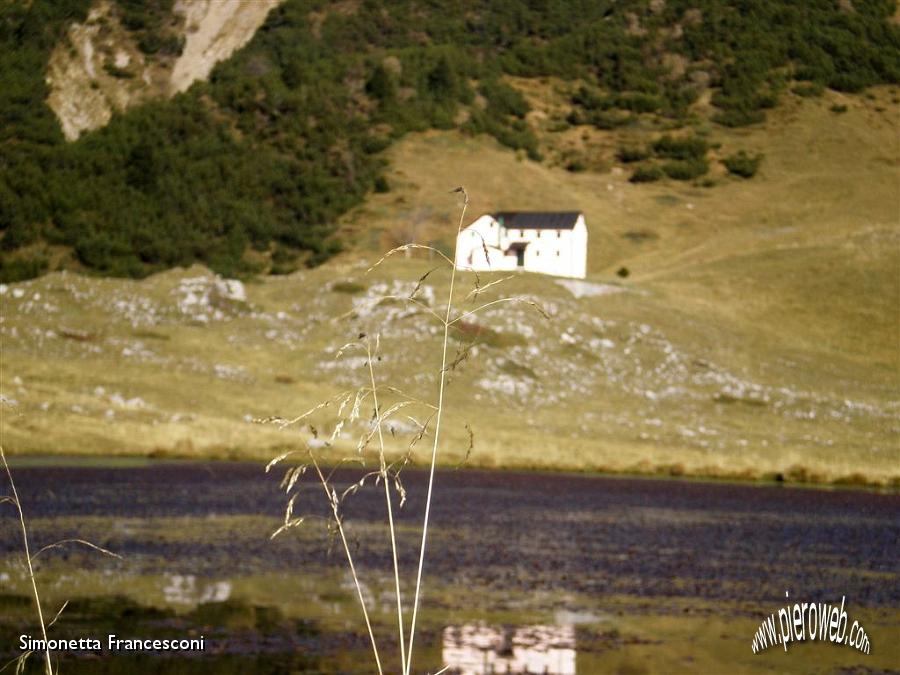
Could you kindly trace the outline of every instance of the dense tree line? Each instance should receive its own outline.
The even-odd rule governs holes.
[[[42,273],[46,263],[20,254],[36,241],[69,246],[84,265],[101,273],[136,276],[198,259],[229,275],[256,271],[248,250],[269,251],[276,270],[289,269],[296,258],[315,265],[339,250],[332,223],[373,189],[386,190],[379,153],[408,131],[459,126],[471,133],[487,133],[539,160],[538,142],[525,120],[529,104],[502,76],[555,76],[584,83],[573,97],[573,121],[611,127],[646,113],[682,119],[702,86],[713,86],[718,123],[739,126],[759,122],[791,80],[852,92],[880,83],[900,83],[900,36],[888,19],[896,7],[891,0],[864,0],[843,7],[829,0],[718,1],[714,0],[509,0],[445,3],[408,0],[363,0],[350,11],[334,11],[326,1],[288,0],[275,9],[247,47],[214,69],[209,80],[170,100],[149,104],[115,116],[108,126],[67,144],[46,101],[45,73],[48,56],[73,21],[85,20],[90,0],[15,0],[0,7],[0,278],[15,279]],[[118,13],[145,53],[178,54],[183,46],[166,21],[172,0],[117,0]],[[700,158],[672,157],[671,170],[706,171]],[[666,55],[678,55],[685,65],[679,72],[667,65]]]

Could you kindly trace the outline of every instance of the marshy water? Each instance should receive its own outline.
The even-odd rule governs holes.
[[[671,663],[692,671],[745,658],[747,668],[768,668],[779,655],[751,656],[748,644],[760,619],[784,604],[785,593],[811,602],[846,598],[849,610],[869,629],[877,659],[891,659],[900,603],[900,497],[896,494],[662,480],[460,470],[438,472],[417,661],[422,672],[451,664],[451,672],[590,673]],[[160,654],[60,653],[64,673],[171,673],[365,672],[372,667],[369,647],[340,546],[328,536],[321,487],[311,482],[293,512],[312,516],[302,527],[270,540],[283,517],[284,497],[277,487],[282,473],[265,475],[261,464],[237,463],[143,462],[120,466],[49,461],[13,467],[35,546],[69,538],[86,538],[123,556],[120,561],[78,547],[46,552],[39,557],[38,580],[50,611],[70,601],[51,634],[56,637],[205,637],[204,653]],[[381,490],[367,489],[346,501],[348,530],[385,664],[397,662],[391,559]],[[20,633],[38,635],[29,602],[12,507],[2,506],[0,529],[0,658],[15,658]],[[410,469],[403,474],[409,498],[398,519],[400,563],[411,599],[426,475]],[[872,667],[881,661],[843,649],[778,663],[819,667],[823,658]],[[338,473],[338,483],[349,484],[358,473]]]

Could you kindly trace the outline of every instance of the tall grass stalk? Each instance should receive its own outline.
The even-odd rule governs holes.
[[[347,352],[358,350],[364,352],[368,374],[366,385],[351,390],[344,391],[320,403],[294,419],[275,417],[257,420],[261,423],[274,423],[284,428],[306,422],[313,437],[318,438],[318,431],[308,420],[330,406],[337,407],[336,422],[329,439],[319,439],[319,445],[332,448],[346,426],[362,422],[361,409],[371,401],[373,414],[360,436],[355,456],[342,458],[327,476],[323,473],[311,444],[305,444],[311,463],[287,468],[281,486],[289,496],[309,466],[313,465],[329,502],[335,528],[340,536],[363,613],[378,671],[382,673],[382,665],[356,567],[348,543],[341,509],[342,501],[365,486],[367,480],[384,481],[384,494],[391,547],[402,675],[410,675],[413,667],[413,649],[422,595],[425,557],[428,549],[428,536],[449,371],[454,370],[466,357],[472,342],[463,348],[451,364],[447,362],[452,327],[469,316],[506,302],[521,302],[533,306],[546,317],[546,313],[531,299],[519,297],[508,297],[484,303],[468,311],[453,307],[457,281],[457,270],[454,260],[433,246],[409,243],[390,250],[368,269],[368,274],[394,254],[415,249],[426,250],[451,267],[447,302],[436,310],[416,296],[426,279],[436,268],[422,275],[409,295],[384,295],[373,299],[372,308],[386,300],[408,303],[439,323],[443,329],[440,372],[438,378],[437,405],[424,401],[393,386],[378,383],[375,362],[381,360],[379,334],[372,337],[361,331],[357,339],[346,344],[337,351],[335,358],[340,358]],[[400,480],[400,472],[410,459],[416,445],[428,432],[433,419],[434,424],[428,482],[417,566],[411,621],[407,632],[405,627],[394,505],[391,495],[392,483],[400,498],[398,508],[403,508],[407,494]],[[418,430],[409,444],[408,451],[401,459],[388,463],[383,427],[391,417],[408,406],[425,409],[430,415],[422,422],[408,415]],[[366,452],[374,443],[376,437],[377,441],[378,468],[368,472],[339,494],[332,485],[331,479],[336,469],[346,463],[359,463],[366,467]],[[283,523],[272,535],[272,538],[304,522],[305,517],[295,517],[292,508],[299,493],[295,492],[288,500]],[[461,302],[475,301],[486,290],[513,277],[509,276],[483,284],[475,273],[474,288]],[[452,192],[462,194],[463,202],[456,233],[457,241],[462,230],[469,199],[465,190],[460,187]],[[267,471],[290,456],[302,451],[290,450],[273,459],[266,467]],[[473,447],[473,432],[467,423],[469,445],[466,458]],[[383,409],[382,405],[389,397],[400,398]],[[485,258],[490,259],[487,245],[483,243]],[[355,316],[352,310],[340,318]]]
[[[339,509],[340,501],[335,490],[329,484],[313,454],[309,454],[332,509],[333,516],[344,548],[351,574],[353,579],[371,643],[379,675],[383,673],[381,662],[372,626],[359,579],[345,533]]]
[[[413,648],[420,597],[431,507],[443,409],[447,369],[447,355],[452,304],[457,268],[454,260],[452,264],[450,282],[443,327],[442,359],[439,383],[438,401],[435,416],[435,426],[430,465],[422,534],[418,565],[412,616],[409,637],[409,655],[403,675],[410,675],[412,663]],[[464,199],[454,243],[454,258],[455,260],[456,243],[461,232],[468,203],[468,195],[461,186],[458,191],[462,192]]]
[[[22,537],[25,558],[34,601],[42,637],[45,645],[44,656],[45,675],[53,675],[53,671],[47,635],[47,630],[32,562],[33,558],[30,552],[30,548],[27,529],[23,511],[12,474],[2,447],[0,445],[0,457],[7,475],[12,495],[9,499],[15,506],[17,511]]]
[[[407,656],[405,648],[402,601],[397,550],[397,543],[390,490],[390,483],[387,468],[381,416],[381,410],[379,404],[373,362],[373,355],[370,342],[367,338],[366,347],[367,359],[373,398],[379,444],[379,461],[381,478],[383,482],[390,532],[394,572],[395,591],[398,617],[398,631],[402,672],[406,673],[407,661]]]

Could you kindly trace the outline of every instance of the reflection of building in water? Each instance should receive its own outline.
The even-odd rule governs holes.
[[[166,576],[166,584],[162,591],[166,602],[174,604],[200,604],[210,602],[221,602],[229,599],[232,589],[231,581],[207,582],[198,584],[196,575],[185,575],[171,574]]]
[[[513,674],[574,675],[576,671],[575,631],[573,625],[555,626],[532,625],[513,629],[492,627],[481,624],[468,624],[461,626],[451,626],[444,629],[442,658],[448,673],[459,675],[476,675],[500,673]]]

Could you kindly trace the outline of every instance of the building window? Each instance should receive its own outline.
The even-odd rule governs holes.
[[[540,252],[538,249],[535,253],[536,257],[539,257],[540,253]]]
[[[561,238],[561,230],[557,230],[557,238]]]
[[[560,252],[561,251],[557,250],[556,255],[558,257],[560,256]]]

